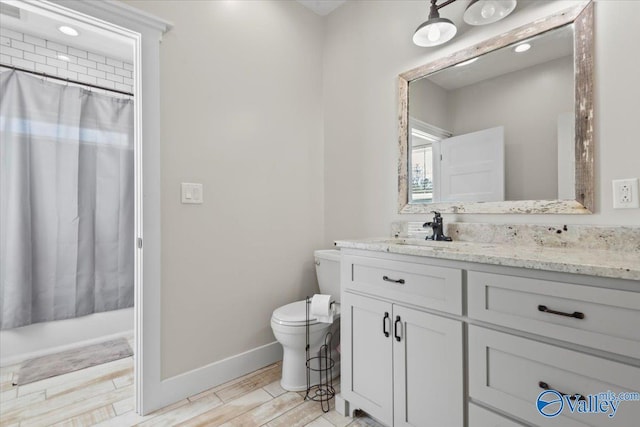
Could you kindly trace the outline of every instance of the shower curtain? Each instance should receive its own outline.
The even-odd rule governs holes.
[[[134,301],[134,216],[133,101],[91,92],[85,89],[48,82],[18,71],[4,71],[0,76],[0,329],[9,329],[34,323],[82,316],[92,313],[131,307]]]

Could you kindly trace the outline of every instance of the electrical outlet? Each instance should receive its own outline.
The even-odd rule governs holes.
[[[613,205],[614,209],[627,208],[640,208],[639,191],[638,193],[639,181],[637,177],[632,179],[613,180]]]

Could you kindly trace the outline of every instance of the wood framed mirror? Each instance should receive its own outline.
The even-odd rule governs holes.
[[[445,213],[588,214],[594,211],[593,46],[593,2],[586,3],[541,19],[438,60],[399,74],[399,113],[398,212],[403,213],[426,213],[435,210]],[[514,54],[515,47],[527,43],[533,47],[525,55]]]

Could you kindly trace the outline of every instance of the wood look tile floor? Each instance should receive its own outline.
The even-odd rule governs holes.
[[[304,393],[287,392],[280,387],[281,364],[277,363],[183,400],[143,417],[134,412],[133,359],[130,357],[21,386],[12,386],[13,376],[21,366],[16,365],[0,369],[0,426],[24,427],[33,426],[171,426],[304,427],[384,427],[369,417],[361,416],[354,418],[344,417],[333,410],[333,399],[330,412],[324,414],[318,402],[304,401]],[[339,380],[333,383],[339,387]]]

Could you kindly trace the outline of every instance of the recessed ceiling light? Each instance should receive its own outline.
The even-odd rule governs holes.
[[[531,48],[531,45],[527,43],[523,43],[516,46],[514,49],[515,52],[520,53],[527,51]]]
[[[465,66],[470,64],[478,60],[480,58],[476,57],[471,59],[470,59],[466,61],[456,64],[455,66],[459,67],[461,66]]]
[[[63,25],[63,26],[58,27],[58,30],[64,34],[71,36],[78,36],[79,34],[79,32],[75,29],[69,26],[67,26]]]
[[[58,53],[57,57],[59,60],[68,61],[66,62],[70,61],[70,59],[67,55],[59,54]]]

